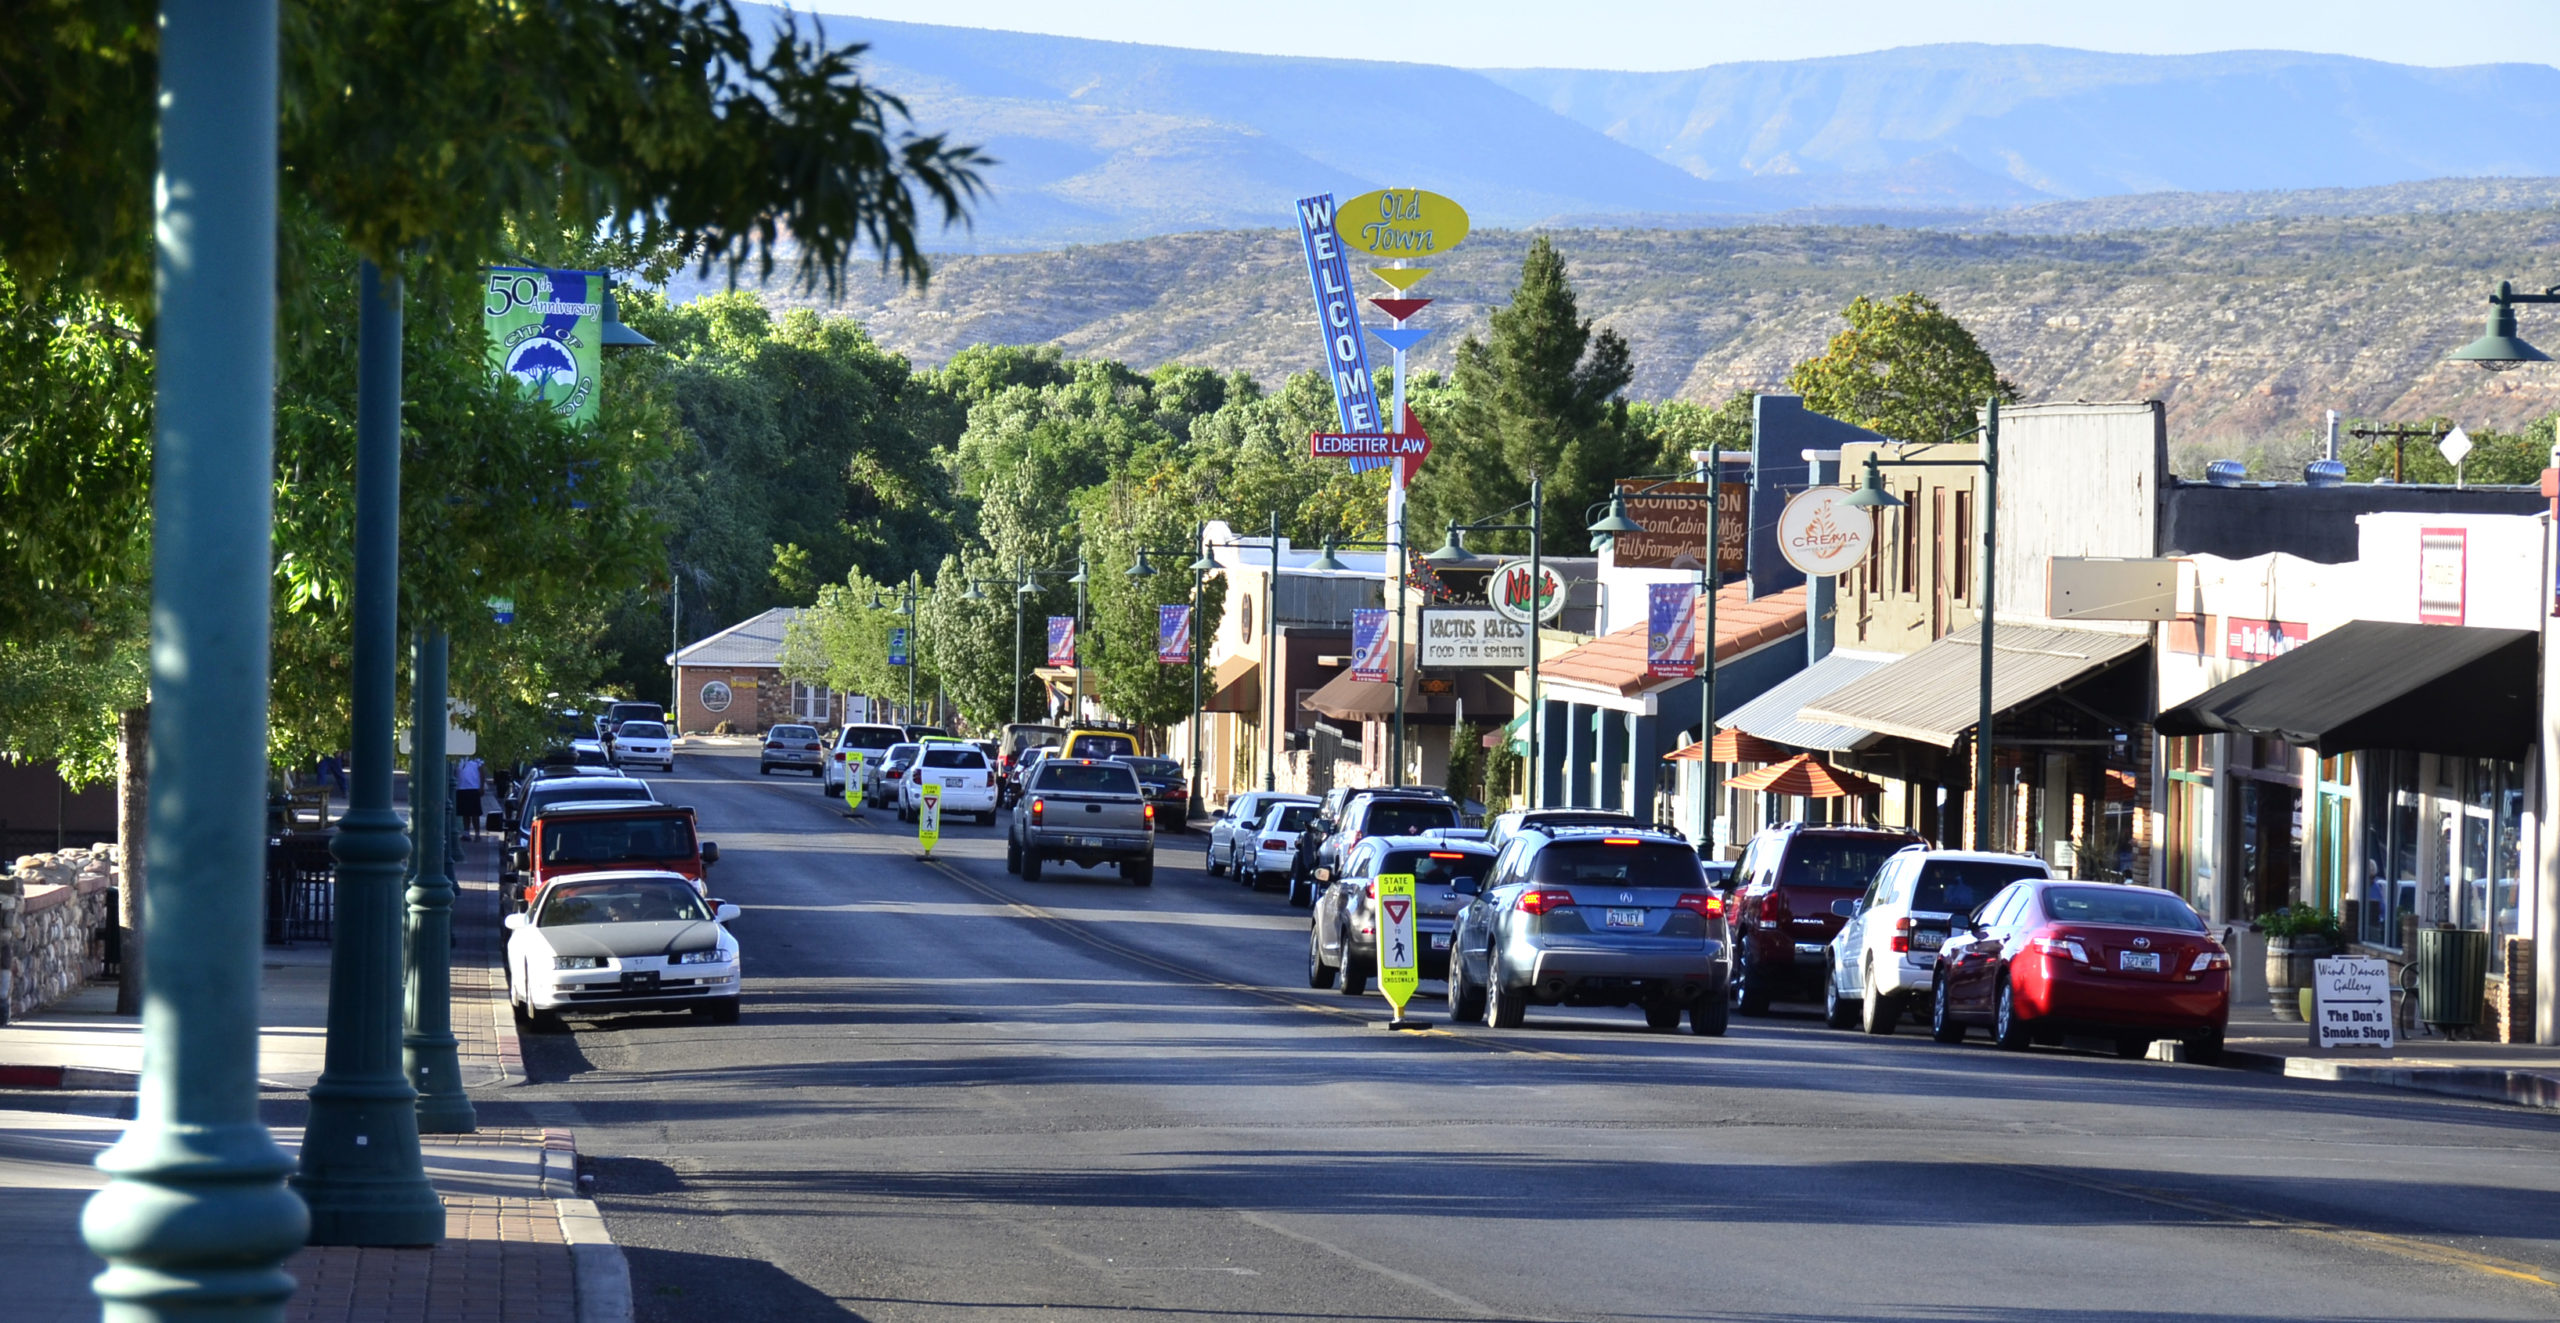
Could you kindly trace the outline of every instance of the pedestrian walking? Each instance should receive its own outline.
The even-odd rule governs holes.
[[[485,823],[483,800],[484,762],[475,755],[462,760],[457,770],[455,780],[455,813],[464,820],[466,834],[477,836]]]

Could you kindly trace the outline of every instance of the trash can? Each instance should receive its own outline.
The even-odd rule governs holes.
[[[2485,931],[2424,927],[2417,932],[2419,1020],[2442,1029],[2475,1026],[2482,1017],[2490,937]]]

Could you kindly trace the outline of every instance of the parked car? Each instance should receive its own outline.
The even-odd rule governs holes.
[[[1316,805],[1317,800],[1312,796],[1269,791],[1248,791],[1239,794],[1212,814],[1204,868],[1211,877],[1242,871],[1240,865],[1248,865],[1263,834],[1259,829],[1271,806],[1280,803]]]
[[[1456,925],[1447,993],[1452,1020],[1518,1028],[1529,1005],[1639,1006],[1653,1030],[1677,1029],[1685,1013],[1695,1034],[1714,1036],[1726,1032],[1729,1012],[1724,986],[1728,935],[1721,897],[1707,889],[1693,847],[1671,833],[1585,827],[1523,829],[1504,847],[1483,884],[1451,886],[1467,903]]]
[[[617,766],[644,765],[671,772],[673,767],[673,741],[663,722],[634,719],[624,722],[609,748],[612,762]]]
[[[1067,733],[1065,727],[1047,724],[1018,722],[1004,725],[998,733],[999,773],[1009,781],[1023,758],[1031,749],[1059,746]]]
[[[1416,965],[1418,978],[1438,979],[1447,977],[1452,934],[1465,898],[1453,888],[1463,879],[1480,888],[1496,856],[1481,845],[1438,842],[1425,837],[1380,835],[1366,838],[1345,858],[1340,876],[1326,885],[1311,908],[1307,981],[1312,989],[1332,986],[1346,995],[1360,996],[1377,970],[1377,878],[1389,874],[1410,874],[1415,880]]]
[[[689,880],[675,873],[634,870],[585,874],[547,888],[531,911],[507,915],[506,976],[509,1000],[520,1022],[541,1030],[558,1030],[566,1016],[590,1017],[624,1011],[686,1010],[715,1023],[736,1023],[741,1011],[740,949],[724,925],[739,916],[737,906],[701,897]]]
[[[2077,1034],[2112,1038],[2119,1056],[2140,1056],[2155,1039],[2182,1039],[2190,1060],[2211,1064],[2221,1056],[2230,1008],[2230,958],[2188,903],[2171,893],[2132,885],[2035,879],[2012,883],[1956,929],[1941,950],[1932,988],[1932,1032],[1938,1042],[1959,1043],[1973,1025],[1987,1025],[2000,1048],[2016,1050]]]
[[[502,892],[517,881],[516,874],[523,868],[529,848],[531,828],[546,808],[553,804],[628,801],[657,802],[649,782],[617,774],[609,776],[553,776],[532,783],[527,790],[502,862]]]
[[[1727,987],[1735,1008],[1746,1014],[1765,1014],[1773,998],[1818,998],[1833,939],[1846,921],[1832,909],[1833,902],[1862,895],[1885,860],[1920,839],[1912,832],[1896,829],[1787,823],[1771,827],[1754,836],[1736,870],[1739,881],[1732,894],[1733,965]]]
[[[1048,860],[1067,860],[1089,869],[1106,862],[1115,863],[1123,879],[1137,886],[1152,885],[1156,810],[1141,794],[1133,771],[1123,763],[1065,757],[1042,759],[1014,808],[1007,839],[1007,871],[1019,873],[1026,881],[1040,881]]]
[[[1570,826],[1608,826],[1634,830],[1651,825],[1627,813],[1607,809],[1566,807],[1538,809],[1513,809],[1494,816],[1487,826],[1487,841],[1497,852],[1522,830]]]
[[[1238,831],[1237,842],[1243,852],[1241,858],[1248,861],[1234,866],[1241,884],[1258,891],[1275,884],[1285,887],[1295,850],[1296,838],[1319,808],[1314,801],[1279,800],[1271,803],[1260,824]]]
[[[859,750],[863,755],[867,774],[874,769],[870,765],[885,757],[886,751],[906,740],[901,727],[876,723],[853,723],[839,730],[828,753],[821,775],[822,792],[830,798],[842,798],[845,794],[852,751]]]
[[[516,887],[502,891],[510,910],[521,910],[545,888],[563,877],[587,872],[638,869],[681,873],[707,895],[707,867],[718,859],[717,843],[698,841],[694,809],[649,801],[617,800],[609,801],[570,801],[545,805],[534,819],[529,834],[529,844]]]
[[[920,818],[923,785],[938,785],[941,813],[948,819],[960,814],[974,814],[982,825],[993,825],[997,811],[997,795],[992,765],[983,751],[967,743],[929,742],[919,747],[919,756],[911,772],[899,781],[899,820],[913,823]]]
[[[1104,759],[1137,755],[1139,751],[1134,734],[1124,731],[1078,727],[1069,730],[1060,745],[1063,755],[1071,758]]]
[[[1939,952],[1956,917],[1969,915],[2013,881],[2051,876],[2045,863],[2032,855],[1947,850],[1913,845],[1886,859],[1861,898],[1833,901],[1832,909],[1846,920],[1831,944],[1824,985],[1825,1021],[1835,1028],[1862,1027],[1867,1034],[1890,1034],[1903,1016],[1924,1009],[1931,993]]]
[[[1180,761],[1167,757],[1121,755],[1112,759],[1132,767],[1148,800],[1157,807],[1160,830],[1182,831],[1189,811],[1189,781]]]
[[[610,750],[612,743],[620,738],[623,726],[633,721],[654,722],[663,725],[667,722],[664,706],[651,702],[617,702],[611,704],[600,719],[600,737]]]
[[[1292,877],[1291,904],[1298,904],[1302,893],[1311,905],[1317,886],[1332,881],[1339,870],[1339,861],[1365,837],[1379,835],[1402,836],[1438,828],[1459,827],[1459,807],[1440,792],[1421,788],[1370,788],[1358,789],[1345,796],[1339,817],[1312,855],[1305,887]]]
[[[570,749],[570,761],[572,765],[583,768],[593,767],[598,768],[610,766],[612,762],[611,755],[600,739],[580,739],[572,742]]]
[[[810,725],[785,723],[773,726],[766,734],[759,756],[759,775],[769,774],[777,767],[795,771],[806,771],[823,779],[827,751],[817,729]]]
[[[889,748],[875,765],[866,759],[863,793],[866,806],[875,808],[897,805],[900,801],[900,788],[923,746],[916,743],[900,743]]]

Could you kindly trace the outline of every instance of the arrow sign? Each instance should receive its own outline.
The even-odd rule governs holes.
[[[1409,320],[1413,315],[1432,302],[1431,298],[1373,298],[1368,301],[1399,323]]]
[[[1367,328],[1370,335],[1382,341],[1399,354],[1407,352],[1424,338],[1431,333],[1432,327],[1405,327],[1383,328],[1374,326]]]
[[[1390,267],[1372,266],[1370,271],[1384,282],[1400,292],[1408,289],[1431,273],[1432,267]]]

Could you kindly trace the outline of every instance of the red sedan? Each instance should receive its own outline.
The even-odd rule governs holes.
[[[2003,1049],[2022,1050],[2035,1043],[2058,1043],[2067,1034],[2113,1038],[2120,1056],[2140,1056],[2155,1039],[2176,1038],[2186,1043],[2190,1060],[2211,1064],[2221,1053],[2230,1004],[2230,959],[2193,908],[2171,893],[2127,885],[2040,879],[2019,882],[2002,890],[1958,927],[1942,949],[1933,986],[1933,1033],[1938,1042],[1959,1043],[1972,1025],[1986,1026]]]

